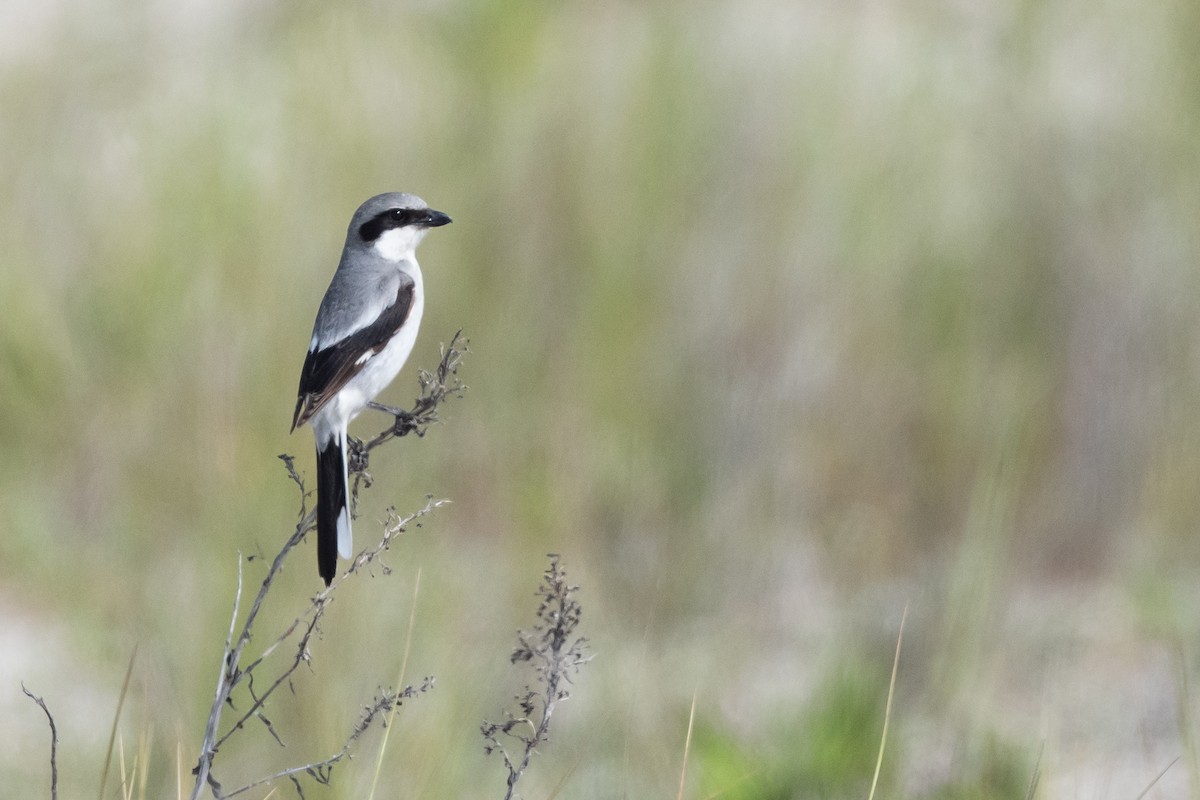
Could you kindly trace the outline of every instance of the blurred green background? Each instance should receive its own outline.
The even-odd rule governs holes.
[[[63,796],[94,795],[129,654],[139,648],[120,729],[128,765],[143,740],[148,797],[171,797],[195,762],[233,599],[238,554],[274,553],[294,523],[298,498],[275,455],[288,451],[312,475],[311,434],[287,434],[310,325],[356,205],[377,191],[411,190],[456,219],[422,245],[427,314],[411,364],[382,399],[405,403],[456,328],[470,336],[466,398],[444,407],[445,425],[377,453],[356,536],[365,546],[389,505],[413,511],[428,493],[454,501],[394,547],[384,572],[340,592],[305,668],[269,713],[287,749],[253,726],[222,751],[214,772],[228,786],[334,753],[375,691],[396,681],[417,573],[422,571],[408,681],[434,674],[437,687],[400,713],[381,768],[380,797],[503,797],[502,765],[483,756],[479,722],[497,718],[526,679],[506,663],[516,628],[531,624],[546,552],[560,552],[579,592],[595,656],[519,789],[526,798],[676,797],[693,696],[696,710],[684,795],[690,798],[863,798],[871,781],[900,616],[909,611],[881,790],[886,798],[1022,798],[1040,759],[1039,797],[1135,797],[1178,757],[1146,797],[1200,797],[1196,745],[1200,537],[1200,6],[1193,2],[592,2],[236,3],[7,0],[0,8],[0,499],[1,798],[43,797],[48,780],[46,719],[19,691],[22,680],[56,712]],[[310,543],[287,569],[257,643],[319,589]],[[308,786],[308,797],[365,797],[381,744],[375,732],[327,788]],[[384,421],[366,416],[353,429],[364,436]]]

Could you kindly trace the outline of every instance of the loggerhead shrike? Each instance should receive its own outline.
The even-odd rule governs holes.
[[[317,454],[317,550],[319,574],[327,586],[333,581],[338,555],[351,558],[351,525],[348,490],[347,457],[347,426],[400,371],[415,344],[424,304],[422,275],[414,251],[429,229],[451,223],[451,217],[430,208],[422,199],[407,193],[385,193],[369,199],[358,208],[350,223],[341,259],[317,313],[310,345],[303,365],[292,429],[309,422],[314,432]]]

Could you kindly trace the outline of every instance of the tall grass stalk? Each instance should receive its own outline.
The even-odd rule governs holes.
[[[417,602],[419,597],[422,569],[418,567],[414,581],[414,585],[402,659],[398,674],[394,685],[398,687],[404,685],[413,632],[415,625]],[[371,787],[368,796],[368,800],[374,800],[376,789],[394,722],[400,707],[398,703],[391,710],[388,715],[372,779]]]
[[[906,603],[902,615],[897,638],[893,663],[886,702],[884,718],[877,759],[867,800],[874,800],[876,790],[882,766],[892,712],[894,696],[904,630],[908,612],[908,604]]]

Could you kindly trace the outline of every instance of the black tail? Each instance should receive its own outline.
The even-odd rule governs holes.
[[[324,446],[324,451],[318,444],[317,455],[317,553],[319,574],[327,586],[331,583],[337,568],[338,534],[338,519],[343,512],[349,520],[348,508],[344,444],[341,437],[335,435]]]

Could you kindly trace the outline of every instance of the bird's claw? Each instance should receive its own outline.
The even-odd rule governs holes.
[[[419,431],[419,427],[416,416],[403,408],[389,406],[372,401],[367,406],[393,416],[395,421],[392,430],[393,435],[400,436]]]
[[[352,473],[361,473],[367,470],[369,459],[369,452],[362,440],[352,436],[347,436],[348,447],[347,462],[348,471]]]

